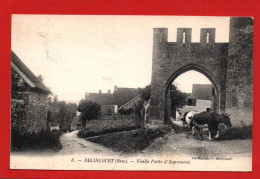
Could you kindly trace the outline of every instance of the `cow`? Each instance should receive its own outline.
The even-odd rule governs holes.
[[[213,131],[217,131],[215,138],[216,140],[219,136],[219,132],[218,127],[220,123],[224,123],[226,126],[231,127],[232,127],[229,116],[226,114],[219,114],[212,112],[202,112],[194,115],[191,120],[190,127],[191,128],[198,129],[199,140],[200,138],[201,140],[200,127],[198,126],[207,124],[208,126],[209,134],[209,138],[210,142],[212,140],[211,135]]]
[[[192,111],[188,111],[187,113],[186,111],[181,119],[183,122],[183,127],[184,131],[187,131],[187,133],[186,137],[188,137],[188,135],[190,132],[194,132],[194,130],[192,130],[191,123],[193,116],[198,112]]]

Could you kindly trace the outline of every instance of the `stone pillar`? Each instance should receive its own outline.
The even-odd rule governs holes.
[[[240,125],[242,123],[248,124],[252,124],[252,117],[253,95],[253,19],[249,17],[230,17],[230,27],[229,44],[228,57],[227,80],[227,86],[226,99],[227,97],[226,106],[227,111],[231,116],[231,122],[236,125]]]
[[[167,43],[168,37],[168,29],[166,28],[154,28],[153,31],[153,55],[152,74],[151,93],[151,97],[150,114],[151,120],[158,120],[162,122],[163,122],[164,116],[165,95],[165,81],[163,78],[162,70],[161,68],[161,64],[163,59],[163,55],[162,55],[165,50],[165,44]]]
[[[165,109],[164,123],[166,124],[170,124],[171,123],[170,119],[171,115],[171,100],[170,93],[170,89],[168,89],[166,93]]]

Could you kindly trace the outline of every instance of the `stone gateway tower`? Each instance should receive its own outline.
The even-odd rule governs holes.
[[[205,75],[211,82],[214,88],[213,95],[213,111],[220,113],[230,112],[232,114],[238,111],[245,110],[252,114],[253,59],[253,22],[252,18],[230,17],[230,38],[229,43],[215,43],[215,35],[216,29],[212,28],[202,28],[200,31],[200,43],[195,43],[191,42],[192,28],[177,28],[177,42],[168,42],[168,28],[154,28],[153,37],[153,48],[152,71],[151,92],[150,117],[151,121],[155,121],[166,124],[170,121],[170,97],[169,87],[178,76],[190,70],[195,70]]]

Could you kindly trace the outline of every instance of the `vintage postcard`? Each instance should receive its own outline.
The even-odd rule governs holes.
[[[11,57],[11,138],[10,169],[75,170],[120,170],[163,171],[252,171],[253,79],[253,37],[254,29],[252,17],[158,16],[74,15],[17,15],[12,15]]]

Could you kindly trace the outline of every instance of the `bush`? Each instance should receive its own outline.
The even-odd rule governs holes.
[[[118,111],[119,115],[131,115],[133,112],[133,108],[126,109],[122,108],[119,110]]]
[[[86,100],[82,99],[79,104],[78,107],[78,111],[81,112],[80,119],[81,122],[83,126],[84,127],[86,123],[86,121],[94,119],[97,119],[99,115],[100,117],[101,111],[101,106],[98,104],[90,100]]]
[[[78,131],[78,137],[82,138],[100,135],[109,133],[113,132],[126,131],[140,128],[141,127],[141,123],[140,120],[132,118],[133,119],[128,119],[130,118],[126,119],[116,119],[94,120],[88,121],[84,131],[82,129],[79,133]]]
[[[89,138],[86,140],[96,143],[100,144],[117,152],[121,152],[126,154],[130,154],[142,151],[143,150],[149,146],[156,138],[161,137],[171,131],[169,129],[165,129],[161,128],[163,129],[149,129],[145,132],[144,130],[137,130],[125,132],[114,133],[107,135],[100,136],[92,138]]]
[[[248,125],[250,126],[234,127],[230,128],[226,130],[224,134],[220,136],[219,140],[225,140],[242,139],[252,139],[252,125]]]
[[[22,135],[18,130],[12,129],[11,134],[11,150],[14,151],[36,150],[50,150],[57,151],[61,149],[62,147],[60,141],[60,137],[61,133],[57,130],[55,129],[51,131],[43,130],[36,134],[35,133]]]

